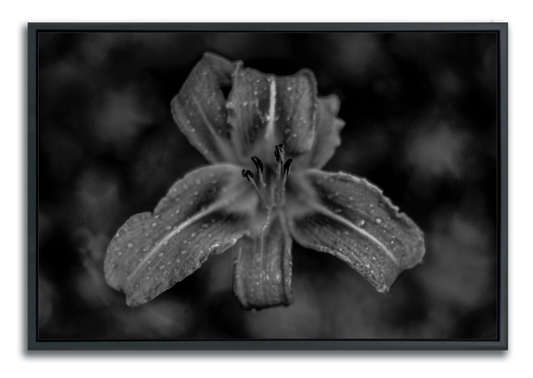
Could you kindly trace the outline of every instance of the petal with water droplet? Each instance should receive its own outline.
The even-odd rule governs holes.
[[[316,90],[316,83],[312,72],[303,70],[292,76],[277,76],[264,74],[256,70],[246,68],[237,70],[234,76],[234,85],[228,99],[228,121],[232,128],[232,140],[240,155],[246,158],[254,154],[258,155],[270,162],[275,162],[271,152],[277,144],[283,143],[288,157],[298,156],[311,148],[315,130],[317,101]]]
[[[223,87],[232,87],[232,75],[239,63],[231,62],[214,54],[206,53],[193,69],[177,95],[172,99],[171,108],[174,120],[193,146],[197,148],[205,157],[209,161],[213,163],[237,161],[230,145],[230,134],[227,123],[226,99],[222,91]]]
[[[242,184],[241,168],[227,164],[220,164],[197,169],[175,183],[164,198],[159,203],[153,213],[146,212],[133,216],[120,228],[109,245],[104,264],[105,279],[110,286],[125,293],[127,304],[131,306],[137,306],[150,300],[194,272],[207,258],[211,253],[220,253],[235,244],[240,237],[253,231],[255,222],[259,222],[256,227],[261,230],[264,220],[256,216],[255,211],[258,207],[257,197],[250,187]],[[213,175],[217,178],[217,184],[212,184],[207,178]]]
[[[335,150],[341,143],[340,132],[344,125],[344,121],[337,117],[340,105],[339,98],[333,94],[324,98],[318,98],[317,122],[315,135],[311,149],[306,153],[296,158],[294,163],[295,169],[312,168],[320,168],[324,166],[334,154]]]
[[[283,218],[276,216],[270,223],[264,232],[255,237],[243,236],[232,249],[234,262],[234,285],[234,292],[242,307],[246,309],[258,309],[289,304],[293,302],[291,285],[292,265],[292,257],[291,253],[292,241]]]
[[[292,198],[288,210],[289,222],[291,233],[295,240],[303,246],[330,253],[344,261],[359,272],[380,292],[386,292],[403,270],[411,268],[421,261],[425,252],[423,233],[412,220],[398,210],[382,193],[380,189],[366,180],[346,173],[328,173],[318,170],[309,170],[294,175],[290,178],[288,191]]]

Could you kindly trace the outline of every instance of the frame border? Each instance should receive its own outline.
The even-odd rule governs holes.
[[[516,310],[510,315],[508,291],[516,294],[516,282],[509,280],[509,248],[513,247],[509,233],[509,176],[512,172],[513,162],[509,157],[510,125],[514,120],[516,129],[516,101],[513,106],[513,116],[509,111],[510,82],[509,69],[510,47],[514,49],[514,67],[516,67],[516,41],[510,46],[509,21],[500,16],[481,22],[443,22],[435,20],[442,16],[435,16],[433,22],[393,21],[350,22],[346,20],[317,22],[317,17],[305,19],[305,16],[276,16],[277,21],[265,21],[270,16],[256,16],[256,21],[220,21],[220,16],[207,16],[195,21],[186,20],[171,22],[161,15],[160,21],[135,21],[131,18],[114,16],[111,21],[94,21],[103,16],[79,16],[77,21],[52,21],[50,16],[19,18],[14,24],[14,38],[16,33],[15,26],[25,29],[26,57],[27,69],[24,73],[27,80],[26,94],[27,126],[25,140],[27,151],[13,149],[14,241],[14,265],[16,261],[15,255],[26,251],[27,265],[22,267],[27,273],[26,324],[26,351],[108,350],[149,351],[314,351],[429,351],[509,351],[510,335],[509,319],[516,319]],[[265,340],[153,341],[37,341],[37,279],[36,230],[37,184],[37,33],[41,31],[68,31],[144,32],[229,32],[425,32],[498,32],[499,56],[499,162],[499,237],[500,255],[499,278],[499,341],[434,340]],[[25,214],[26,248],[17,247],[15,241],[17,221],[15,208],[16,196],[22,194],[16,184],[22,177],[15,169],[17,159],[20,165],[26,165],[26,213],[19,206],[16,210]],[[14,117],[14,146],[21,133]],[[16,70],[17,47],[14,39],[14,74]],[[15,277],[14,273],[14,321],[24,313],[15,314]],[[20,97],[21,87],[17,96],[14,76],[14,103]],[[516,345],[516,323],[514,327],[513,345]],[[514,180],[516,185],[516,156],[514,162]],[[516,228],[514,228],[514,247],[516,252]],[[516,217],[516,187],[514,191],[515,211]],[[13,333],[15,357],[15,323]],[[216,23],[208,18],[219,18]],[[516,76],[513,90],[516,91]],[[309,365],[319,361],[308,361]]]

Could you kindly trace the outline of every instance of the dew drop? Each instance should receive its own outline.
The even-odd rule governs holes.
[[[182,250],[180,253],[183,255],[187,253],[186,250]],[[179,260],[179,259],[178,258],[178,260]]]
[[[155,222],[154,223],[153,222],[151,226],[153,227],[156,227],[157,225],[157,223]]]
[[[348,199],[351,201],[353,201],[354,198],[350,196]]]
[[[196,190],[193,194],[195,195],[193,196],[196,196],[200,193],[197,191]]]
[[[298,137],[297,136],[297,134],[295,133],[291,136],[294,138]]]
[[[133,244],[132,243],[128,243],[127,246],[128,248],[132,248],[133,246]]]
[[[188,240],[186,239],[184,239],[183,242],[183,244],[188,244]]]
[[[360,219],[357,223],[357,226],[360,227],[364,227],[365,225],[365,221],[364,219]]]
[[[165,228],[166,230],[170,230],[173,228],[170,226],[166,226]]]
[[[375,220],[376,224],[381,224],[382,222],[381,218],[376,218]]]
[[[175,214],[179,214],[180,213],[180,209],[177,209],[175,212]]]
[[[179,258],[175,260],[176,263],[180,263],[181,261]]]
[[[166,267],[165,266],[163,263],[162,265],[160,265],[159,269],[162,270]]]

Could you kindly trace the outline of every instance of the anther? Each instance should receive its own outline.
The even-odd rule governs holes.
[[[256,156],[252,156],[251,159],[255,165],[256,167],[257,173],[258,179],[259,177],[259,182],[262,188],[266,188],[266,184],[263,175],[263,171],[264,169],[262,161]]]
[[[252,180],[254,176],[253,173],[249,170],[243,169],[242,172],[242,176],[248,180],[249,182],[251,178]]]
[[[275,146],[275,150],[274,154],[277,162],[281,162],[283,165],[284,159],[284,145],[282,144],[280,144]]]
[[[289,159],[285,162],[284,167],[284,175],[286,176],[290,173],[290,169],[292,161],[292,159]]]
[[[251,159],[255,165],[257,169],[258,172],[262,173],[264,169],[262,161],[256,156],[252,156]]]

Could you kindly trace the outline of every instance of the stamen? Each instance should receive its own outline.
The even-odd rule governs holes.
[[[275,146],[275,150],[274,154],[277,162],[279,163],[281,160],[281,164],[283,164],[284,156],[284,145],[282,144],[280,144]]]
[[[251,177],[252,180],[254,178],[253,173],[249,170],[243,169],[242,172],[242,176],[248,180],[249,182]]]
[[[284,194],[287,177],[290,171],[290,167],[293,159],[288,159],[285,163],[284,158],[285,158],[284,151],[284,144],[280,144],[275,146],[275,156],[278,163],[276,174],[275,184],[276,186],[273,194],[274,196],[274,202],[278,205],[282,206],[284,203]]]
[[[263,173],[264,169],[262,161],[256,156],[252,156],[251,159],[255,165],[257,170],[257,176],[259,177],[259,181],[261,185],[262,189],[263,188],[267,187],[264,179],[264,175]]]
[[[286,177],[290,173],[290,169],[292,161],[292,159],[289,159],[285,162],[284,167],[284,176]]]
[[[252,156],[251,159],[254,163],[255,164],[258,171],[262,173],[264,168],[263,169],[263,164],[261,160],[256,156]]]
[[[245,178],[253,185],[259,196],[260,201],[266,210],[267,209],[270,213],[270,209],[265,197],[263,187],[259,188],[258,187],[254,179],[254,177],[253,173],[249,170],[243,169],[242,172],[242,176]],[[260,180],[262,179],[262,174],[259,174]]]

